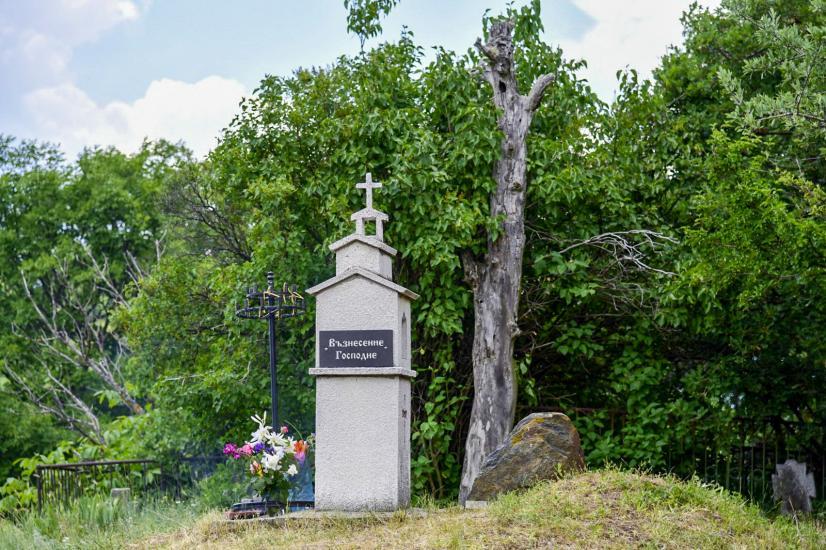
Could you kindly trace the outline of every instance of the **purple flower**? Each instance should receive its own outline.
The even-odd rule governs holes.
[[[235,459],[239,459],[240,455],[236,446],[232,443],[228,443],[224,445],[223,454],[226,455],[231,455]]]
[[[252,448],[254,454],[258,454],[262,452],[266,447],[266,445],[262,442],[260,442],[255,444]]]

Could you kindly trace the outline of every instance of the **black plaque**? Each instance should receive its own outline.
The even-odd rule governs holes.
[[[319,355],[319,367],[324,368],[357,367],[393,367],[393,330],[343,330],[341,331],[319,331],[318,351]]]

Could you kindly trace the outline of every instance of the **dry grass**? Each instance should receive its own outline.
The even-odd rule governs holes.
[[[721,490],[667,478],[608,470],[589,473],[538,486],[524,493],[507,495],[484,510],[465,511],[457,507],[429,509],[426,517],[414,518],[400,512],[390,519],[350,520],[321,520],[313,522],[292,522],[284,526],[262,525],[228,526],[217,512],[202,517],[193,524],[175,532],[150,537],[134,543],[134,548],[212,548],[255,549],[277,546],[300,548],[625,548],[633,547],[678,548],[826,548],[826,530],[809,520],[798,524],[784,518],[769,519],[760,510]]]

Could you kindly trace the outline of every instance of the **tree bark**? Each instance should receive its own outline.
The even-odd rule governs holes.
[[[513,358],[514,342],[519,332],[517,322],[522,264],[525,241],[524,214],[526,191],[527,134],[535,111],[546,89],[554,80],[554,75],[543,75],[535,81],[528,95],[520,95],[514,70],[512,33],[513,21],[493,22],[487,44],[477,40],[476,46],[483,55],[485,78],[492,87],[494,104],[500,112],[498,126],[504,135],[501,142],[500,155],[493,172],[497,187],[490,200],[490,215],[502,220],[499,233],[487,236],[487,254],[481,262],[466,254],[463,260],[466,275],[473,289],[475,321],[472,355],[473,366],[474,396],[460,488],[460,502],[464,503],[487,455],[503,442],[513,425],[516,405],[517,389]]]

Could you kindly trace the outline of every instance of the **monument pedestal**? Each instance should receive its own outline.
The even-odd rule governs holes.
[[[398,368],[314,368],[309,372],[316,377],[316,479],[315,509],[321,511],[391,511],[408,507],[410,500],[410,380],[416,375],[413,370]]]

